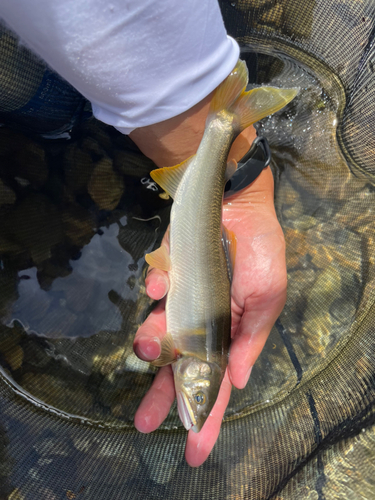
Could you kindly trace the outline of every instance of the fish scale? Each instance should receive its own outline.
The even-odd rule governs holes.
[[[171,284],[167,299],[166,311],[168,328],[176,342],[179,350],[185,351],[212,362],[212,352],[221,351],[222,339],[218,336],[214,337],[208,328],[205,343],[205,351],[196,351],[197,343],[194,334],[187,335],[186,330],[192,331],[206,328],[208,323],[222,312],[230,317],[230,286],[224,252],[221,242],[221,206],[225,179],[226,159],[230,149],[233,132],[228,129],[226,143],[216,141],[216,135],[203,139],[195,159],[187,170],[175,196],[171,216],[170,251],[171,266],[170,279]],[[216,125],[217,118],[211,126],[215,130],[221,127]],[[218,171],[218,161],[220,162],[222,172]],[[211,160],[207,161],[208,149]],[[212,149],[216,145],[216,151]]]

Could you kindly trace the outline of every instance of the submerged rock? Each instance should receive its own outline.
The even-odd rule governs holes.
[[[96,164],[88,185],[88,192],[100,209],[107,210],[112,210],[116,208],[124,192],[125,185],[122,177],[113,170],[112,161],[108,158],[104,158]]]
[[[11,204],[13,204],[16,200],[16,196],[13,190],[10,188],[0,179],[0,207],[4,205]]]
[[[29,252],[35,264],[39,264],[50,257],[52,248],[63,240],[63,234],[61,220],[61,215],[55,205],[45,196],[38,193],[29,196],[16,206],[13,212],[9,214],[8,223],[9,230],[16,242]]]

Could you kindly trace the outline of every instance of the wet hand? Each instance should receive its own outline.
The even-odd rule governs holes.
[[[223,416],[229,401],[232,384],[239,389],[245,387],[250,375],[251,369],[262,349],[273,325],[285,304],[286,291],[285,245],[282,231],[275,214],[273,202],[273,178],[269,167],[247,188],[227,199],[224,205],[223,222],[237,236],[237,249],[232,288],[232,315],[231,344],[228,368],[220,389],[219,395],[211,413],[201,431],[197,434],[190,430],[188,434],[185,455],[187,462],[192,466],[199,466],[204,462],[210,453],[218,437]],[[146,279],[146,287],[148,295],[157,300],[162,299],[137,332],[134,344],[134,350],[141,359],[149,361],[157,358],[160,353],[160,341],[166,333],[165,296],[168,291],[168,274],[152,268]],[[135,427],[142,432],[151,432],[159,427],[168,414],[175,397],[172,369],[168,366],[160,369],[150,389],[142,401],[135,416]],[[167,235],[162,242],[168,246]]]

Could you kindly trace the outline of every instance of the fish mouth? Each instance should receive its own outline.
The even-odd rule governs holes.
[[[190,430],[196,425],[196,421],[188,398],[185,393],[182,391],[177,393],[177,399],[178,413],[181,420],[186,430]]]

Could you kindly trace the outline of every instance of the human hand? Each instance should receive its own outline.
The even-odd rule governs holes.
[[[217,400],[202,430],[197,434],[190,430],[188,434],[185,455],[187,462],[192,466],[199,466],[204,462],[210,453],[218,437],[223,416],[229,401],[231,384],[240,389],[245,386],[250,375],[251,368],[262,350],[271,329],[285,304],[286,287],[285,245],[282,231],[275,214],[273,202],[273,176],[268,167],[250,186],[224,201],[223,222],[227,228],[234,232],[237,238],[237,251],[231,292],[232,298],[232,313],[231,344],[228,368],[222,383]],[[156,300],[162,299],[137,332],[133,348],[140,358],[149,361],[156,359],[160,353],[160,341],[166,333],[165,296],[168,290],[168,274],[160,270],[152,269],[146,278],[146,289],[149,296]],[[168,414],[175,396],[172,369],[168,366],[160,369],[151,387],[139,406],[135,416],[135,427],[142,432],[151,432],[159,427]],[[167,235],[162,243],[168,247]],[[234,158],[242,156],[235,153]]]

